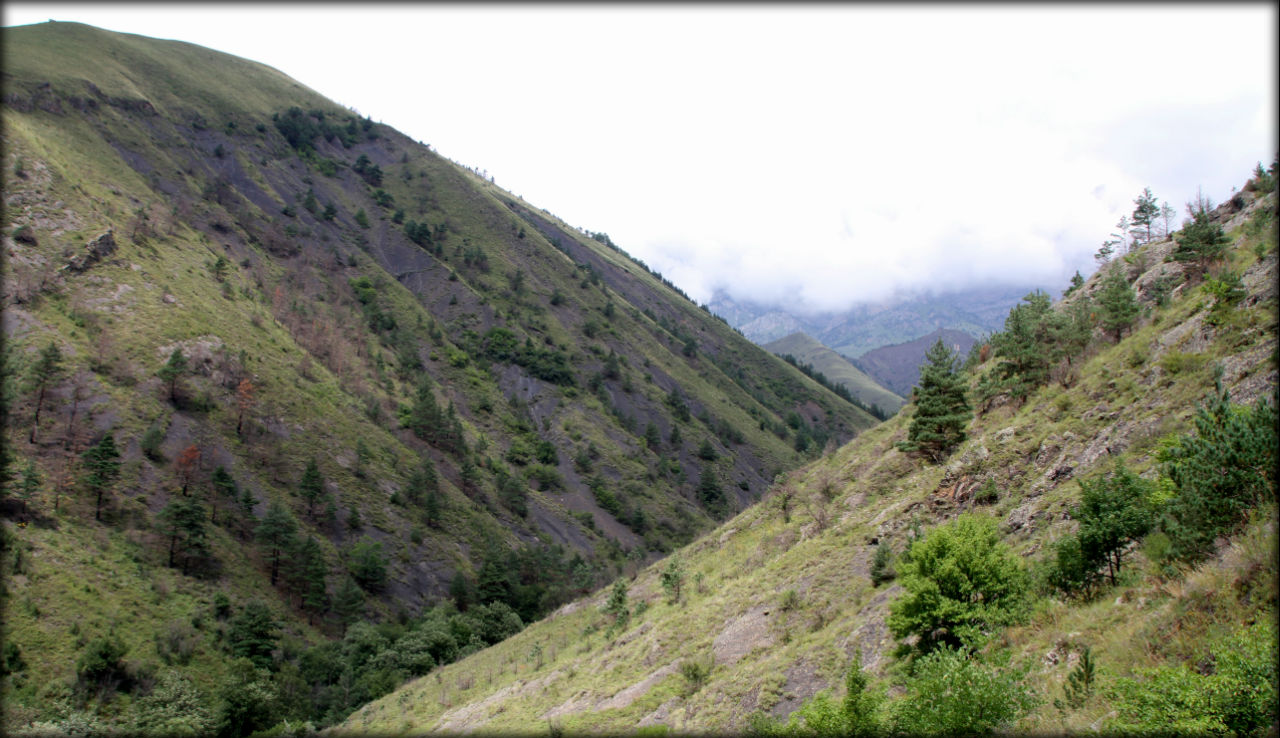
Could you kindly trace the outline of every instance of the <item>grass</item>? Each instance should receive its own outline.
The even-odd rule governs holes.
[[[532,689],[514,674],[479,693],[440,704],[439,680],[429,676],[357,713],[345,726],[356,729],[432,729],[454,710],[510,686],[465,724],[493,731],[529,729],[555,708],[572,711],[553,720],[568,732],[627,730],[665,705],[661,722],[674,730],[741,731],[748,708],[766,709],[789,696],[801,699],[838,682],[852,648],[860,648],[880,690],[903,677],[888,653],[894,644],[881,627],[896,584],[873,588],[867,576],[874,536],[902,550],[914,525],[926,528],[956,514],[954,508],[933,506],[930,495],[948,471],[998,479],[1001,501],[978,512],[1004,519],[1017,508],[1029,512],[1028,524],[1005,539],[1032,561],[1045,556],[1051,541],[1071,529],[1064,517],[1079,499],[1075,481],[1043,482],[1056,458],[1076,459],[1075,479],[1103,472],[1112,462],[1106,451],[1086,465],[1078,457],[1101,439],[1113,439],[1118,455],[1139,472],[1151,469],[1157,439],[1188,430],[1196,402],[1211,388],[1208,356],[1225,357],[1268,340],[1263,322],[1237,336],[1208,335],[1206,347],[1194,353],[1172,348],[1154,356],[1203,305],[1190,293],[1140,325],[1117,346],[1104,342],[1079,364],[1079,379],[1071,387],[1049,386],[1018,407],[1001,407],[976,418],[969,438],[943,467],[914,462],[892,448],[910,424],[909,409],[830,455],[779,478],[767,498],[681,550],[687,571],[703,573],[707,595],[690,592],[682,605],[667,605],[656,580],[661,562],[641,571],[630,587],[633,595],[651,598],[643,617],[612,641],[598,639],[603,619],[589,604],[569,615],[546,619],[476,658],[512,658],[535,642],[550,642],[596,628],[594,634],[544,668],[563,671],[553,690]],[[1119,584],[1088,603],[1039,598],[1030,622],[999,633],[994,646],[1010,654],[1013,666],[1030,665],[1030,684],[1043,700],[1015,729],[1030,732],[1086,731],[1111,713],[1100,686],[1137,669],[1202,657],[1206,648],[1251,619],[1274,616],[1274,529],[1256,522],[1219,557],[1173,579],[1137,553],[1128,560]],[[736,663],[717,663],[699,690],[679,692],[682,680],[670,676],[627,707],[601,712],[593,708],[659,668],[705,650],[728,626],[753,608],[771,607],[768,637]],[[1074,660],[1086,644],[1099,664],[1098,687],[1080,710],[1053,708]],[[475,667],[465,660],[441,670],[444,681]],[[777,500],[790,492],[791,524],[785,523]],[[804,663],[816,669],[817,680],[793,680]],[[823,504],[832,512],[818,531]],[[782,608],[778,592],[795,592]],[[1034,460],[1049,448],[1045,467]]]

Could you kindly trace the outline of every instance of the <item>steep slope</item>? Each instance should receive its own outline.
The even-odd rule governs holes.
[[[919,369],[929,348],[940,339],[953,351],[964,357],[976,342],[972,335],[959,331],[941,329],[908,342],[879,347],[850,360],[855,366],[885,387],[904,396],[909,396],[919,379]]]
[[[50,23],[4,30],[5,313],[6,373],[15,377],[7,445],[30,490],[11,478],[5,512],[25,569],[8,593],[22,613],[8,620],[14,642],[30,657],[14,720],[45,719],[70,696],[39,696],[39,684],[74,692],[76,660],[95,637],[117,634],[132,664],[145,671],[163,663],[213,691],[229,673],[226,615],[261,597],[283,628],[291,652],[342,632],[352,620],[410,615],[451,596],[463,603],[489,585],[526,621],[633,565],[671,550],[759,497],[776,475],[875,424],[874,418],[735,333],[638,263],[402,135],[325,100],[273,69],[187,44],[108,32],[77,24]],[[296,546],[314,537],[318,570],[262,532],[273,506],[297,527]],[[86,485],[84,453],[109,437],[120,450],[119,477]],[[365,604],[339,614],[342,586],[353,578],[369,596]],[[161,643],[171,630],[193,650],[175,662]],[[62,356],[44,376],[38,367],[50,345]],[[208,520],[177,514],[194,500]],[[231,609],[214,607],[218,593],[229,595]]]
[[[903,398],[881,385],[841,355],[804,333],[795,333],[762,345],[766,350],[781,356],[792,356],[800,363],[810,365],[829,380],[843,386],[868,406],[875,406],[891,414],[897,411],[904,403]]]
[[[655,725],[679,731],[744,732],[753,713],[785,717],[822,689],[839,693],[845,670],[856,653],[879,691],[911,685],[885,618],[904,590],[897,581],[872,582],[872,553],[882,544],[900,556],[913,539],[963,514],[995,520],[1004,544],[1042,573],[1052,560],[1054,541],[1072,533],[1081,480],[1100,480],[1118,459],[1146,478],[1158,474],[1157,454],[1170,438],[1190,433],[1198,402],[1213,390],[1215,366],[1234,402],[1247,406],[1276,394],[1277,262],[1273,192],[1256,204],[1244,196],[1215,213],[1233,240],[1225,266],[1241,274],[1244,293],[1227,320],[1213,310],[1212,288],[1182,280],[1183,264],[1164,262],[1172,243],[1149,244],[1122,263],[1140,298],[1144,314],[1119,343],[1098,333],[1068,371],[1019,402],[994,397],[968,427],[968,439],[940,466],[899,451],[915,411],[914,405],[830,455],[785,476],[763,501],[621,585],[573,603],[509,640],[419,680],[353,714],[343,727],[356,731],[614,732]],[[1121,579],[1094,598],[1070,599],[1040,587],[1024,623],[991,633],[982,656],[1030,687],[1034,705],[1006,728],[1031,733],[1098,731],[1134,718],[1144,684],[1158,676],[1162,696],[1142,704],[1148,729],[1174,726],[1175,715],[1207,720],[1206,685],[1213,654],[1231,654],[1238,633],[1257,646],[1263,670],[1243,689],[1274,693],[1275,545],[1274,469],[1270,473],[1271,498],[1232,541],[1220,543],[1206,562],[1176,570],[1157,560],[1162,544],[1152,539],[1130,551]],[[1099,667],[1094,687],[1078,705],[1063,703],[1063,689],[1087,645]],[[1102,272],[1074,293],[1071,302],[1097,294]],[[683,592],[665,587],[674,560],[683,572]],[[994,358],[976,368],[975,384],[997,368]],[[974,494],[990,483],[995,496]],[[1162,278],[1171,291],[1151,287]]]

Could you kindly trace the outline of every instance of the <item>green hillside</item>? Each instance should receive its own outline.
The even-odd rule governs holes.
[[[886,423],[776,482],[765,499],[662,561],[570,605],[501,643],[424,677],[354,713],[341,728],[403,735],[423,731],[539,734],[704,732],[815,735],[858,734],[894,729],[910,734],[1002,731],[1020,734],[1119,732],[1261,735],[1274,730],[1276,715],[1276,508],[1277,266],[1273,169],[1205,220],[1225,227],[1230,247],[1202,276],[1196,263],[1172,260],[1174,241],[1151,243],[1115,262],[1120,287],[1139,307],[1120,328],[1103,331],[1114,310],[1103,306],[1109,267],[1032,322],[1044,326],[1075,315],[1093,329],[1071,348],[1046,333],[1020,332],[1037,301],[1017,305],[987,355],[965,375],[974,412],[963,441],[939,463],[901,449],[920,408],[910,404]],[[1044,376],[1011,370],[1022,335],[1046,362]],[[1125,525],[1110,544],[1083,535],[1106,525]],[[913,616],[940,612],[942,626],[913,630]],[[1108,556],[1080,567],[1080,548]],[[845,676],[859,662],[867,684]],[[941,562],[971,560],[985,556],[982,567]],[[948,650],[954,640],[971,650]]]
[[[433,652],[432,665],[486,646],[561,605],[688,542],[761,497],[775,478],[876,424],[873,417],[746,340],[603,237],[588,235],[398,133],[322,98],[272,69],[202,48],[62,23],[4,29],[4,346],[8,468],[3,511],[11,578],[6,591],[6,729],[94,724],[181,733],[181,718],[163,715],[175,689],[204,705],[191,725],[239,735],[286,720],[329,724],[423,669],[357,660],[321,670],[344,634],[390,634],[414,617],[484,602],[453,618],[452,647]],[[275,694],[259,712],[227,713],[244,690]]]
[[[862,402],[869,406],[875,406],[891,414],[897,411],[904,403],[903,398],[882,386],[839,354],[804,333],[795,333],[763,345],[766,349],[780,356],[792,356],[797,362],[808,365],[831,381],[844,387]]]

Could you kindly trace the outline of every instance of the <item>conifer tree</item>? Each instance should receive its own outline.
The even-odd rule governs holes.
[[[1222,258],[1230,241],[1226,236],[1221,225],[1209,221],[1209,210],[1203,205],[1193,209],[1193,221],[1185,226],[1170,257],[1172,260],[1188,264],[1188,269],[1194,277],[1203,274],[1212,263]]]
[[[1133,290],[1118,264],[1113,264],[1101,285],[1098,298],[1101,309],[1101,320],[1104,330],[1114,334],[1117,341],[1121,339],[1123,332],[1132,326],[1138,315],[1139,307]]]
[[[305,468],[299,484],[299,492],[308,505],[308,516],[314,516],[314,505],[324,497],[324,479],[320,472],[316,459],[312,457]]]
[[[157,372],[157,376],[163,381],[167,382],[169,386],[169,397],[171,402],[176,404],[177,400],[176,393],[177,383],[181,376],[186,373],[188,367],[187,360],[180,348],[175,348],[164,366]]]
[[[1152,225],[1160,215],[1160,208],[1154,195],[1149,188],[1144,188],[1143,193],[1134,200],[1135,208],[1132,214],[1132,222],[1135,233],[1140,229],[1144,229],[1143,238],[1143,244],[1152,241]]]
[[[337,615],[344,635],[347,627],[357,621],[362,613],[365,601],[365,594],[353,579],[349,576],[344,578],[342,583],[334,594],[333,609]]]
[[[297,525],[289,511],[278,502],[273,501],[269,506],[266,514],[255,530],[255,535],[259,541],[270,549],[271,563],[271,585],[275,585],[278,579],[281,554],[289,547],[295,536]]]
[[[168,566],[173,567],[178,556],[182,556],[181,567],[182,573],[186,575],[191,560],[204,558],[209,554],[205,524],[205,508],[194,498],[180,495],[174,496],[158,516],[161,533],[170,539]]]
[[[107,433],[100,442],[83,453],[82,458],[86,471],[85,484],[89,491],[96,495],[95,520],[101,520],[100,512],[104,495],[118,477],[120,472],[119,454],[112,433]]]
[[[57,345],[51,341],[40,353],[36,361],[31,367],[28,376],[28,385],[36,394],[36,404],[32,426],[29,438],[30,443],[35,443],[40,414],[47,391],[65,371],[62,365],[63,356]]]
[[[907,448],[924,452],[936,461],[940,461],[966,438],[965,427],[972,418],[972,409],[966,397],[967,385],[966,379],[956,367],[958,357],[939,339],[926,354],[915,396],[916,412],[908,431]]]

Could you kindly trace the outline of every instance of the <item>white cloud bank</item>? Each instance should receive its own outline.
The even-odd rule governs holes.
[[[431,144],[447,157],[491,171],[500,185],[580,226],[608,232],[616,243],[658,269],[701,302],[722,286],[737,298],[781,301],[795,309],[838,309],[903,291],[968,287],[978,283],[1063,283],[1077,269],[1090,270],[1092,254],[1145,185],[1179,209],[1199,186],[1218,200],[1276,153],[1276,9],[1273,5],[1001,6],[486,6],[377,5],[79,6],[9,3],[6,25],[58,18],[147,35],[191,41],[270,64],[322,93]]]

